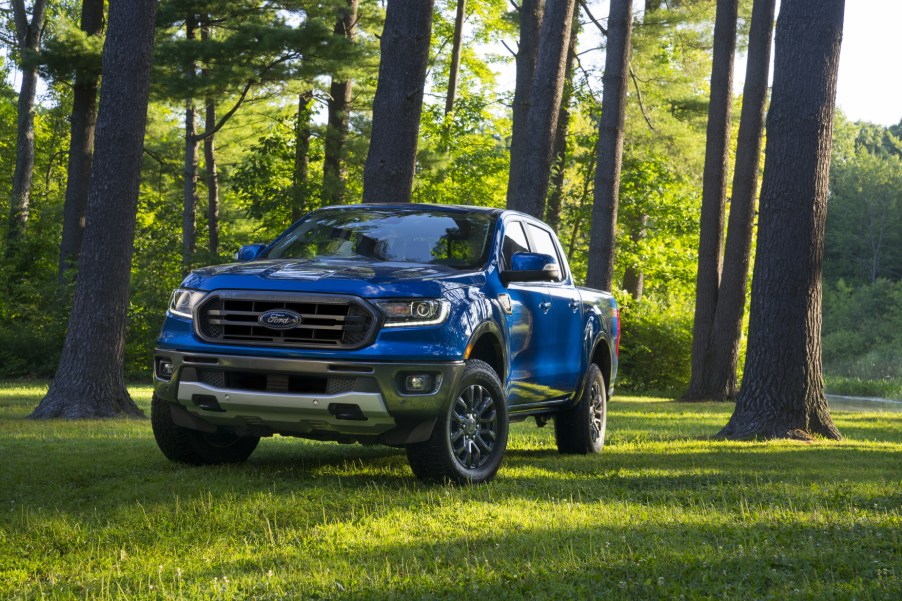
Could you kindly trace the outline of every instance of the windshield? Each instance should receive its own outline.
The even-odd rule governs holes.
[[[470,269],[482,266],[487,261],[495,217],[488,213],[451,211],[437,208],[345,208],[323,210],[312,213],[291,230],[266,253],[267,258],[278,259],[345,258],[444,265],[459,269]]]

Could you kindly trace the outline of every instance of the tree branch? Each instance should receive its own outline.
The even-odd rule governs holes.
[[[643,101],[641,91],[638,84],[638,79],[633,69],[631,64],[629,64],[629,73],[634,85],[635,91],[636,89],[638,103],[643,117],[651,131],[657,133],[655,127],[654,127],[646,110]]]
[[[517,53],[513,51],[503,39],[502,38],[501,42],[504,46],[511,54],[515,59],[517,57]]]
[[[220,119],[211,130],[195,135],[193,139],[199,143],[215,135],[237,111],[245,101],[249,92],[253,85],[260,82],[266,73],[276,66],[297,57],[297,53],[289,53],[267,65],[261,70],[256,79],[249,79],[243,89],[238,99],[231,109],[222,115]]]
[[[509,0],[510,3],[517,12],[521,11],[521,7],[514,2],[514,0]]]
[[[575,60],[577,67],[583,74],[585,81],[586,87],[593,99],[593,102],[598,103],[598,101],[595,93],[592,89],[590,82],[590,75],[583,66],[580,60],[579,55],[575,55]]]
[[[606,28],[596,19],[589,9],[587,4],[586,4],[585,0],[578,0],[581,7],[585,13],[601,32],[607,38],[608,33]]]

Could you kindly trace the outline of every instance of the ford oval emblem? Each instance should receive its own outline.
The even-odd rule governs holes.
[[[291,310],[280,309],[276,310],[270,310],[263,313],[258,317],[258,322],[262,325],[268,328],[278,330],[287,330],[292,329],[300,325],[302,321],[301,315]]]

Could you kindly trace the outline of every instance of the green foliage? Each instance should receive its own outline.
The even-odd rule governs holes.
[[[896,282],[881,279],[872,284],[860,285],[854,288],[842,280],[826,286],[824,293],[823,339],[823,350],[825,369],[829,374],[875,380],[902,378],[902,281]]]
[[[690,374],[692,334],[692,305],[675,296],[661,298],[647,297],[637,301],[625,295],[618,295],[618,301],[621,306],[621,320],[622,328],[617,387],[629,391],[654,391],[661,394],[677,395],[688,387]]]
[[[148,420],[96,420],[40,422],[22,419],[37,403],[46,387],[24,383],[0,386],[0,447],[9,458],[0,490],[0,566],[0,597],[12,599],[121,597],[131,599],[557,599],[609,597],[631,599],[775,599],[812,598],[899,599],[902,589],[898,550],[902,545],[898,458],[902,450],[902,413],[833,413],[845,442],[726,442],[707,439],[729,419],[732,404],[680,404],[659,399],[616,397],[609,403],[608,440],[603,453],[592,456],[562,456],[555,451],[553,430],[525,422],[513,425],[508,454],[495,482],[476,487],[423,486],[414,481],[402,450],[276,438],[265,439],[246,465],[196,468],[169,464],[155,446]],[[131,390],[141,408],[148,409],[150,390]]]
[[[71,80],[76,72],[100,75],[101,67],[101,56],[105,39],[103,35],[89,36],[82,30],[75,15],[61,14],[48,21],[48,29],[45,34],[41,56],[41,69],[44,75],[56,80]]]
[[[897,396],[898,379],[902,377],[902,289],[902,147],[899,142],[900,126],[887,128],[867,123],[850,123],[839,114],[836,120],[825,246],[823,317],[823,359],[830,392],[860,395]]]
[[[509,161],[503,139],[510,126],[509,121],[490,112],[488,99],[477,94],[457,98],[453,112],[444,116],[444,107],[437,104],[425,106],[421,122],[421,144],[418,151],[417,177],[413,194],[414,201],[445,204],[456,204],[504,207]]]
[[[841,278],[853,283],[871,283],[882,277],[896,280],[902,277],[902,150],[894,152],[885,145],[896,138],[887,130],[868,124],[846,124],[839,122],[840,136],[846,128],[858,129],[858,136],[853,145],[842,143],[835,154],[831,170],[831,186],[825,246],[825,277],[832,281]]]

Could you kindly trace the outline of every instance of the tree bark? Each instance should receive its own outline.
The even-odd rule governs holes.
[[[767,93],[775,8],[775,0],[755,0],[752,11],[746,75],[737,145],[731,205],[724,256],[724,264],[715,313],[713,335],[713,366],[708,396],[714,400],[734,399],[738,391],[737,372],[748,277],[758,183],[759,167]]]
[[[733,64],[736,42],[738,0],[717,0],[714,36],[714,50],[710,90],[700,229],[699,253],[697,273],[690,384],[684,400],[703,400],[710,397],[713,360],[713,327],[723,260],[724,221],[731,125]]]
[[[516,178],[512,177],[508,184],[509,198],[513,199],[515,208],[540,219],[544,218],[546,199],[548,191],[554,140],[565,81],[565,72],[575,0],[547,0],[545,6],[528,113],[526,124],[529,135],[524,144],[524,154],[521,158],[520,172]]]
[[[507,194],[507,208],[520,210],[515,195],[516,187],[512,184],[519,180],[524,169],[525,149],[529,135],[527,122],[530,104],[530,95],[532,89],[544,9],[544,0],[522,0],[519,12],[520,39],[516,59],[516,76],[512,112],[512,131],[510,147],[510,164]]]
[[[22,81],[18,97],[17,120],[16,162],[13,175],[5,255],[8,259],[13,255],[25,233],[29,215],[31,186],[32,182],[35,156],[34,137],[34,112],[35,96],[38,76],[36,56],[39,52],[44,23],[45,0],[35,0],[32,7],[31,21],[29,22],[23,0],[13,0],[12,4],[16,33],[16,38],[21,58],[20,66]]]
[[[328,123],[325,136],[325,144],[323,168],[322,197],[324,205],[339,204],[344,203],[346,188],[346,169],[343,155],[349,127],[349,113],[352,96],[352,83],[350,79],[337,80],[332,78],[328,108]],[[334,30],[335,35],[342,35],[353,42],[356,38],[356,28],[358,0],[347,0],[347,8],[342,11]]]
[[[218,170],[215,155],[215,134],[204,138],[204,151],[206,174],[206,184],[208,195],[207,217],[208,225],[209,249],[211,256],[215,258],[219,255],[219,191]],[[215,100],[209,96],[206,100],[205,115],[205,131],[212,131],[216,123],[216,107]]]
[[[388,0],[385,24],[380,43],[381,54],[379,77],[373,104],[373,120],[369,151],[364,169],[363,203],[388,202],[411,202],[419,127],[431,35],[434,0]]]
[[[182,263],[183,271],[187,273],[193,263],[196,244],[196,220],[198,164],[197,112],[195,108],[193,99],[188,98],[185,105],[185,149],[183,175]],[[186,39],[191,40],[196,39],[197,24],[195,15],[188,14],[186,20]],[[185,67],[185,77],[190,80],[195,78],[197,65],[193,59],[189,59]]]
[[[576,56],[579,30],[578,11],[574,8],[565,71],[565,84],[557,121],[557,126],[554,138],[552,168],[550,183],[551,190],[548,199],[545,220],[557,233],[560,227],[566,160],[567,140],[570,116],[569,109],[572,93],[573,66]]]
[[[78,70],[75,75],[68,161],[62,235],[58,271],[58,280],[63,283],[67,269],[76,268],[82,243],[93,156],[94,134],[97,116],[97,96],[100,74]],[[101,35],[103,28],[104,0],[83,0],[80,27],[89,36]]]
[[[215,132],[204,138],[204,157],[206,173],[206,184],[208,196],[207,214],[209,250],[211,257],[216,258],[219,254],[219,188],[218,171],[215,154]],[[204,132],[214,132],[216,125],[216,106],[215,99],[209,95],[205,100],[205,115]],[[208,22],[201,25],[201,41],[209,41],[212,35]],[[205,67],[202,72],[203,77],[209,78],[209,70]]]
[[[783,0],[777,25],[773,95],[767,119],[766,158],[760,203],[758,238],[752,292],[748,349],[744,377],[733,415],[720,434],[728,438],[771,437],[807,438],[814,434],[836,439],[841,437],[830,416],[824,393],[821,344],[823,250],[837,73],[842,36],[844,0]]]
[[[599,131],[590,236],[590,244],[587,275],[587,286],[609,291],[613,283],[613,266],[615,249],[623,143],[632,18],[632,0],[611,0],[608,30],[605,69],[603,81],[602,113],[599,125]]]
[[[455,99],[460,66],[462,41],[462,32],[466,7],[466,0],[457,0],[457,5],[453,38],[450,68],[449,69],[449,76],[445,107],[445,114],[447,115],[452,111]]]
[[[108,28],[102,60],[103,84],[101,88],[96,136],[96,148],[87,209],[85,235],[69,324],[59,367],[47,393],[30,417],[37,418],[87,418],[143,415],[126,390],[124,378],[124,355],[130,271],[134,240],[143,143],[149,94],[156,5],[156,0],[134,0],[128,4],[112,2],[109,9]]]
[[[313,94],[312,90],[299,95],[296,130],[295,159],[292,190],[292,222],[297,221],[308,211],[309,189],[308,180],[309,156]]]
[[[640,266],[629,265],[625,268],[623,280],[623,289],[627,292],[636,300],[640,300],[644,293],[644,273]],[[630,233],[631,240],[635,243],[640,243],[646,236],[648,217],[647,213],[640,216],[638,225],[636,229]]]

